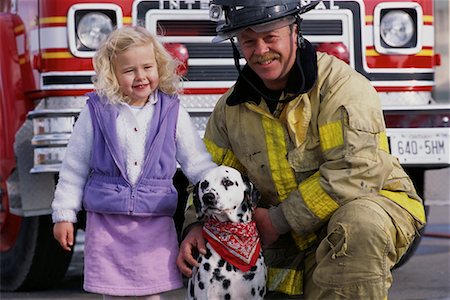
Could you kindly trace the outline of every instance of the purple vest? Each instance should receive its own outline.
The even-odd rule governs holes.
[[[178,195],[173,183],[173,177],[177,168],[176,157],[176,126],[178,117],[179,99],[175,96],[171,96],[159,91],[159,99],[155,105],[153,117],[149,126],[145,149],[146,156],[141,173],[134,186],[127,180],[125,159],[120,148],[116,131],[116,120],[119,114],[118,108],[101,98],[94,92],[88,94],[89,98],[87,103],[89,107],[93,126],[93,144],[90,165],[91,171],[84,189],[83,203],[85,210],[102,213],[121,214],[148,216],[173,216],[177,207]]]

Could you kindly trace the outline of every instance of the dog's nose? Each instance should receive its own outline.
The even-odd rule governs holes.
[[[204,194],[202,197],[202,199],[205,204],[205,205],[210,206],[215,204],[215,195],[212,193],[211,192]]]

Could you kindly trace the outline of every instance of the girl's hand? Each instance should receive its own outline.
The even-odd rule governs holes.
[[[192,277],[192,267],[198,265],[195,254],[198,251],[204,255],[206,252],[206,247],[205,240],[202,235],[202,225],[198,224],[192,226],[192,227],[180,245],[180,250],[176,262],[179,269],[186,277]]]
[[[53,232],[55,238],[60,244],[64,250],[68,251],[72,251],[72,247],[74,242],[74,227],[73,223],[69,222],[59,222],[54,225]]]

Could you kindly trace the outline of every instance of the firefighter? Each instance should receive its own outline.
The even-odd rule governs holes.
[[[392,282],[391,270],[406,251],[425,222],[424,206],[411,181],[395,157],[390,155],[383,116],[379,97],[369,81],[337,58],[316,51],[311,43],[302,36],[301,16],[315,5],[301,7],[298,0],[270,0],[258,1],[213,0],[209,14],[218,19],[224,13],[225,23],[218,25],[216,42],[229,39],[234,50],[235,64],[239,72],[238,80],[219,100],[208,122],[204,140],[216,163],[232,166],[245,173],[260,191],[262,198],[255,212],[255,219],[262,238],[265,258],[269,268],[267,287],[272,296],[283,298],[287,295],[305,299],[386,299]],[[187,209],[184,230],[185,237],[181,244],[177,264],[186,277],[191,275],[190,266],[197,265],[193,256],[194,250],[205,251],[204,241],[192,209]],[[241,68],[236,38],[247,64]]]

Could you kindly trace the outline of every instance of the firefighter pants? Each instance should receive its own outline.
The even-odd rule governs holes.
[[[373,201],[363,199],[353,201],[339,208],[331,218],[328,224],[326,237],[321,241],[316,249],[307,254],[305,263],[304,286],[304,292],[303,299],[349,299],[353,300],[362,299],[380,300],[387,299],[388,290],[392,283],[391,269],[400,259],[412,241],[417,231],[410,215],[404,210],[404,218],[412,222],[402,222],[403,226],[399,228],[396,221],[381,207]],[[409,228],[405,227],[404,224],[410,224]]]

